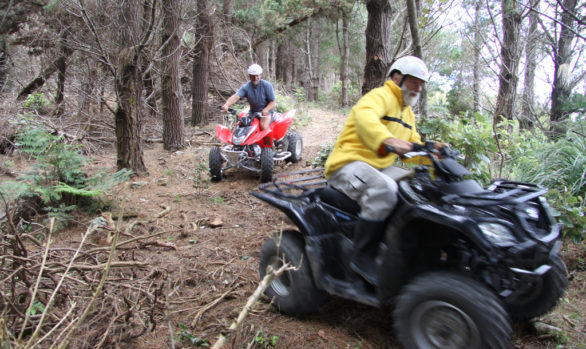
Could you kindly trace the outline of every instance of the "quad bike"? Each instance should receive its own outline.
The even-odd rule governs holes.
[[[261,113],[247,113],[246,109],[237,116],[237,111],[229,107],[228,112],[236,117],[237,121],[233,129],[220,125],[216,125],[216,137],[225,145],[221,147],[212,147],[209,156],[209,167],[212,181],[220,181],[226,170],[233,168],[242,168],[259,173],[261,182],[267,182],[272,180],[275,161],[283,161],[295,163],[301,160],[303,145],[301,136],[296,132],[287,130],[293,121],[296,110],[291,110],[281,114],[277,113],[268,130],[260,130],[260,121]]]
[[[264,277],[269,266],[275,269],[288,262],[297,268],[286,272],[272,282],[265,292],[282,313],[298,316],[317,311],[329,295],[334,295],[376,307],[394,306],[393,319],[397,337],[403,348],[510,348],[511,320],[528,320],[546,313],[554,307],[562,295],[567,282],[565,267],[558,253],[560,246],[560,226],[554,219],[544,195],[546,190],[535,184],[498,180],[483,188],[475,180],[463,178],[470,173],[457,162],[457,152],[444,148],[438,151],[428,144],[403,156],[408,158],[419,156],[427,157],[432,165],[417,167],[410,171],[398,171],[393,177],[397,181],[399,202],[387,220],[384,237],[373,256],[376,266],[376,282],[372,285],[352,271],[349,264],[353,251],[352,236],[360,208],[357,203],[326,183],[322,168],[282,174],[271,183],[263,184],[251,194],[284,212],[297,228],[280,232],[265,241],[260,254],[260,276]]]

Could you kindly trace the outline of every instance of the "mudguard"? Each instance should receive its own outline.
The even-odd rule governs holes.
[[[216,137],[223,143],[233,144],[232,143],[232,131],[228,128],[222,125],[217,124],[219,125],[216,125]]]
[[[447,232],[453,232],[455,236],[463,236],[476,246],[480,252],[489,258],[494,254],[494,248],[486,240],[479,229],[477,223],[465,216],[444,212],[431,205],[412,205],[402,207],[389,218],[393,223],[389,225],[386,232],[384,248],[381,254],[380,265],[378,269],[378,277],[379,281],[378,296],[382,303],[389,304],[398,293],[407,280],[415,275],[409,272],[411,264],[403,250],[416,251],[423,244],[419,241],[422,237],[417,233],[422,231],[422,227],[429,226],[429,229],[424,229],[423,239],[427,233],[432,237],[442,231]],[[446,229],[437,229],[441,227]]]
[[[283,138],[292,122],[293,122],[296,112],[295,108],[291,110],[279,115],[276,119],[271,125],[273,131],[274,139],[279,140]]]

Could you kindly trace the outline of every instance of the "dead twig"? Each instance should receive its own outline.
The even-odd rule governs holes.
[[[295,270],[296,268],[291,266],[290,263],[286,263],[277,270],[276,271],[272,269],[267,273],[254,292],[248,299],[246,304],[239,314],[237,320],[230,325],[229,331],[233,332],[237,330],[242,324],[244,320],[250,311],[252,307],[258,300],[262,294],[274,279],[278,277],[286,271],[291,270]],[[211,349],[220,349],[225,345],[227,340],[227,336],[221,333],[218,338],[218,339]]]

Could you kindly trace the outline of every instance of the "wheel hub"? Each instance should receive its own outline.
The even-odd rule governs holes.
[[[412,314],[410,323],[417,346],[423,348],[461,349],[466,348],[480,348],[480,336],[479,331],[475,323],[465,312],[453,305],[443,301],[433,300],[429,300],[417,306]]]

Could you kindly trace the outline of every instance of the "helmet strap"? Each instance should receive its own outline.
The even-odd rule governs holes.
[[[401,81],[399,85],[399,87],[402,87],[403,84],[406,79],[407,75],[402,75],[402,77]]]

